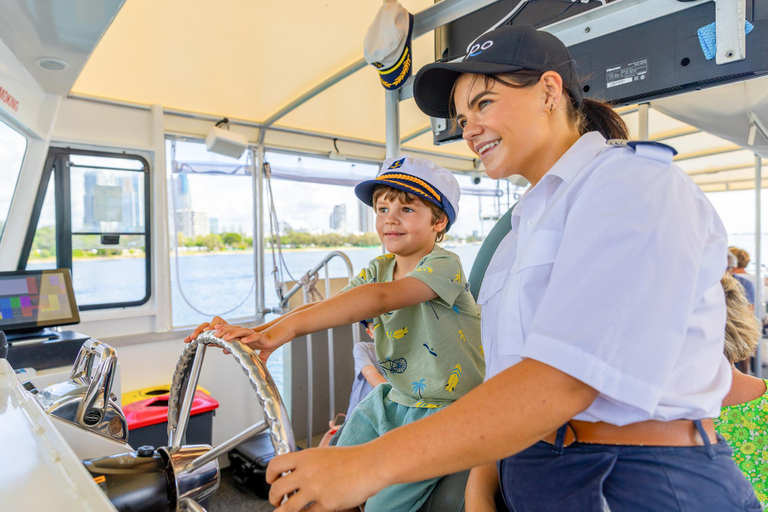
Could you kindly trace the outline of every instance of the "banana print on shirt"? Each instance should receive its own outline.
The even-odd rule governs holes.
[[[443,407],[442,405],[438,405],[425,402],[425,401],[422,400],[413,405],[415,406],[413,407],[430,409],[435,408],[439,408]]]
[[[461,365],[457,364],[454,368],[450,375],[445,389],[449,392],[453,392],[458,384],[461,376]]]
[[[390,340],[398,340],[404,337],[408,332],[408,327],[404,327],[404,328],[398,330],[386,332],[387,336]]]

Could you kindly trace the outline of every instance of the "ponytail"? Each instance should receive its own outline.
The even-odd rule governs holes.
[[[582,98],[582,103],[578,108],[574,105],[572,100],[568,102],[568,115],[571,120],[577,124],[579,133],[582,134],[593,131],[599,132],[607,139],[630,139],[629,129],[626,124],[620,116],[613,110],[609,104],[599,101],[586,98]]]
[[[583,114],[584,118],[584,124],[581,133],[585,133],[591,131],[598,131],[607,139],[629,139],[630,137],[628,128],[626,124],[616,111],[612,109],[610,105],[602,102],[590,99],[584,98],[580,110]]]

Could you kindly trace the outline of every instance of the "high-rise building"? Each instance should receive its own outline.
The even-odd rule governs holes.
[[[347,232],[346,209],[346,204],[334,205],[333,212],[330,217],[330,225],[331,229],[336,230],[342,232]]]
[[[118,231],[124,232],[143,227],[143,176],[139,173],[118,173],[95,171],[88,171],[83,174],[84,185],[83,208],[83,225],[87,230]]]
[[[141,196],[142,190],[140,178],[140,173],[131,173],[131,177],[124,177],[122,180],[122,230],[128,230],[128,229],[142,226],[142,214],[140,207],[142,203]]]
[[[206,236],[211,233],[210,226],[210,221],[206,212],[194,211],[190,209],[186,209],[176,212],[176,229],[186,237],[191,238],[195,238],[198,236]]]
[[[84,204],[83,223],[85,228],[94,228],[98,226],[95,221],[94,200],[95,202],[94,193],[97,183],[97,177],[98,173],[95,171],[89,171],[84,173]]]
[[[217,218],[209,218],[210,229],[210,233],[213,234],[219,234],[219,219]]]
[[[179,173],[174,181],[175,185],[175,198],[177,211],[191,209],[191,196],[188,179],[188,175],[183,173]]]
[[[364,233],[375,232],[375,224],[373,218],[373,209],[367,205],[361,202],[358,202],[359,224],[359,230]]]

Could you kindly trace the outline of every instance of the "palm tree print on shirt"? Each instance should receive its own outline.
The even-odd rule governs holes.
[[[422,393],[426,388],[425,379],[421,379],[417,382],[413,382],[412,384],[413,386],[412,390],[414,394],[418,393],[419,397],[419,398],[423,398]]]

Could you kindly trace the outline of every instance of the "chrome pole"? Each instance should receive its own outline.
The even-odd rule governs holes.
[[[394,158],[399,156],[401,150],[400,145],[400,128],[399,123],[400,119],[399,110],[400,95],[399,90],[390,91],[389,89],[385,93],[386,134],[386,158]]]
[[[313,405],[313,362],[312,339],[312,333],[306,335],[307,357],[307,432],[307,439],[306,448],[310,448],[312,445],[312,441]],[[309,303],[309,297],[306,288],[303,289],[304,304]]]
[[[191,409],[198,382],[207,345],[200,343],[197,348],[187,384],[179,416],[179,420],[175,434],[171,444],[170,451],[178,450],[185,441],[186,431],[191,414]]]
[[[183,472],[187,473],[192,472],[218,457],[226,453],[240,444],[245,441],[267,430],[267,424],[263,420],[237,434],[228,440],[197,458],[191,461],[183,468]]]
[[[639,140],[645,141],[649,140],[649,110],[650,106],[649,103],[641,103],[639,107],[638,124],[639,122],[638,130],[638,134]]]
[[[328,357],[329,379],[329,421],[332,422],[335,415],[335,388],[334,365],[334,341],[333,328],[327,330],[328,342]],[[325,297],[329,298],[331,294],[330,281],[328,262],[325,263]]]
[[[263,144],[259,144],[255,151],[256,155],[251,160],[257,162],[253,171],[252,181],[254,202],[253,205],[253,218],[254,232],[253,236],[254,260],[255,298],[256,320],[259,324],[263,323],[265,312],[264,263],[264,239],[263,206],[264,202],[263,191],[264,171],[265,153]]]

